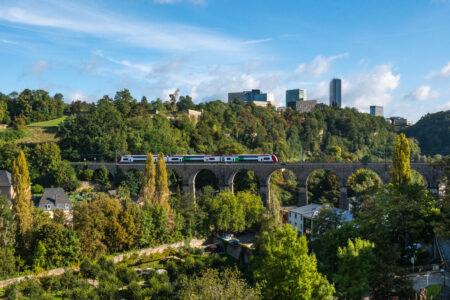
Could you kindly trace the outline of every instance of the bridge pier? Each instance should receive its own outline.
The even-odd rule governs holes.
[[[299,194],[298,205],[300,206],[304,206],[308,204],[307,187],[305,186],[300,186],[299,189]]]
[[[267,207],[267,205],[270,200],[270,186],[267,184],[260,184],[259,192],[264,206]]]
[[[340,209],[347,210],[349,209],[349,206],[347,194],[347,186],[341,186],[340,189],[339,206]]]

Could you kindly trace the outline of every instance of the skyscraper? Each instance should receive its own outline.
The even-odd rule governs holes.
[[[381,118],[384,114],[383,110],[383,106],[370,106],[370,115],[375,116],[381,116]]]
[[[303,100],[307,100],[307,93],[305,89],[294,89],[292,90],[287,90],[286,93],[286,107],[289,107],[289,103],[290,103]]]
[[[330,85],[330,106],[332,107],[341,108],[341,79],[340,79],[335,78],[331,80]]]

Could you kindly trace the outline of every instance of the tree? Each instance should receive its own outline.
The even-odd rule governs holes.
[[[405,183],[409,183],[411,177],[410,160],[410,150],[408,140],[402,132],[397,138],[397,143],[394,148],[392,168],[391,173],[391,183],[396,185]]]
[[[261,233],[267,232],[271,232],[281,227],[282,225],[282,219],[280,211],[280,203],[276,196],[277,195],[272,195],[268,201],[267,206],[268,204],[267,210],[262,216]]]
[[[372,193],[376,191],[381,185],[381,181],[378,175],[374,171],[365,169],[360,169],[355,172],[349,177],[347,181],[348,191],[348,196],[351,197],[356,196],[360,196],[367,193]]]
[[[226,300],[241,299],[252,300],[261,299],[261,289],[259,286],[251,287],[241,276],[240,272],[236,270],[227,269],[221,272],[215,269],[207,269],[200,274],[192,278],[183,277],[180,283],[180,289],[178,293],[178,298],[185,300],[220,299]]]
[[[31,228],[32,220],[31,209],[32,211],[31,194],[31,185],[27,163],[24,152],[22,150],[19,155],[13,163],[12,182],[13,188],[15,195],[14,199],[13,204],[14,211],[18,221],[18,226],[19,234],[23,237],[28,233]]]
[[[375,246],[372,242],[358,238],[356,238],[354,243],[351,239],[348,239],[348,245],[345,247],[339,247],[337,255],[338,257],[338,268],[337,273],[333,278],[334,283],[335,281],[338,296],[344,299],[360,299],[369,289],[369,281],[370,275],[373,271],[373,264],[375,260],[375,254],[373,250]]]
[[[98,183],[102,185],[104,189],[108,190],[111,186],[111,184],[109,178],[109,174],[108,169],[104,166],[100,167],[102,168],[97,169],[94,171],[93,180],[96,183]]]
[[[166,165],[164,159],[164,154],[162,153],[158,156],[156,168],[155,192],[158,203],[165,209],[167,213],[170,213],[169,194],[170,193],[168,185]]]
[[[47,252],[46,248],[43,242],[41,241],[39,241],[36,249],[34,253],[33,264],[33,271],[37,273],[41,272],[45,267],[46,265],[46,261],[45,257]]]
[[[248,191],[243,191],[236,194],[237,202],[242,203],[244,211],[245,219],[245,227],[250,228],[257,224],[259,224],[261,220],[261,216],[263,212],[264,208],[260,195],[256,195]]]
[[[14,253],[15,233],[16,226],[13,213],[10,207],[8,199],[4,196],[0,196],[0,278],[5,278],[13,274],[16,270]]]
[[[245,214],[243,202],[238,201],[237,197],[229,190],[223,190],[214,197],[208,198],[204,204],[205,210],[208,216],[208,225],[214,227],[216,232],[242,232],[245,228]]]
[[[155,166],[153,160],[153,155],[152,153],[148,153],[146,160],[146,162],[145,171],[141,188],[140,193],[139,201],[142,203],[147,202],[153,202],[155,197],[155,181],[156,171]]]
[[[265,282],[263,293],[265,299],[333,299],[334,287],[317,270],[317,261],[314,254],[309,254],[306,238],[305,236],[297,237],[297,233],[290,225],[286,224],[284,228],[279,228],[272,232],[265,232],[259,237],[258,241],[257,252],[251,264],[254,278],[258,282]]]

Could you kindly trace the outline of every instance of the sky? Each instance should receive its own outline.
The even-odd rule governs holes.
[[[296,0],[180,0],[64,1],[58,0],[20,1],[0,1],[0,92],[7,94],[27,88],[48,90],[50,94],[63,93],[66,103],[75,100],[96,101],[104,95],[114,96],[115,92],[127,88],[137,100],[145,95],[150,101],[159,98],[165,100],[178,88],[181,95],[190,95],[196,103],[218,99],[227,101],[227,93],[259,88],[264,92],[273,93],[279,105],[285,106],[285,93],[286,89],[307,88],[308,98],[329,103],[329,83],[332,78],[342,78],[342,106],[353,107],[368,113],[370,104],[384,106],[385,116],[403,116],[416,122],[423,114],[450,109],[450,0],[389,1],[385,0],[348,1]]]

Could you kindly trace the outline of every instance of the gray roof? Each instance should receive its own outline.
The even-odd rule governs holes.
[[[58,187],[59,188],[45,188],[44,192],[42,196],[39,201],[39,205],[47,204],[51,204],[55,206],[56,206],[57,203],[61,203],[63,204],[67,203],[69,204],[71,203],[66,194],[62,188]]]
[[[305,206],[297,207],[289,211],[290,212],[294,212],[302,215],[307,218],[312,219],[318,216],[319,213],[322,208],[322,205],[313,203]],[[342,213],[341,217],[341,221],[346,222],[350,221],[354,218],[353,217],[350,211],[346,210],[342,212],[342,210],[338,208],[331,207],[331,211],[336,214],[338,214]]]
[[[11,176],[10,172],[9,172],[5,170],[0,170],[0,186],[10,186],[12,185]]]

